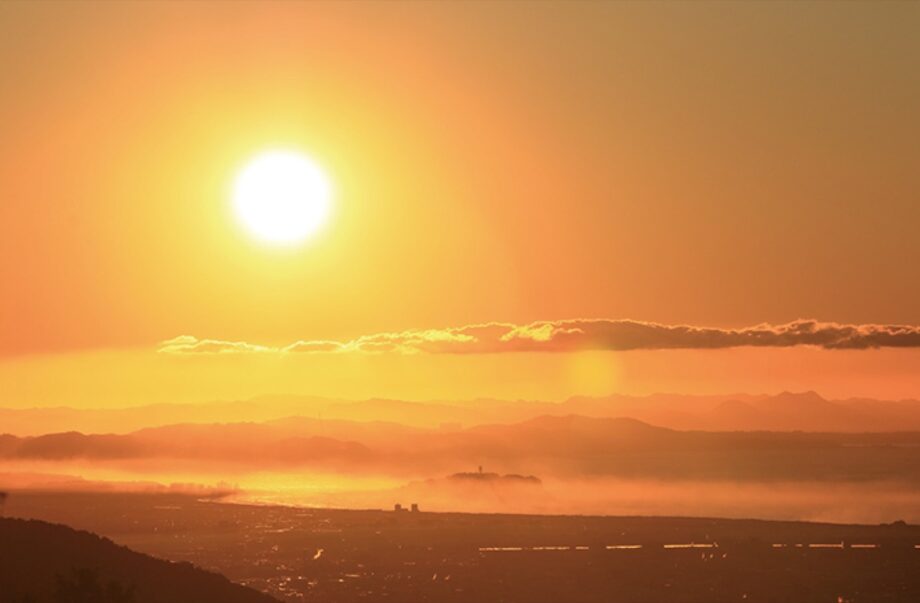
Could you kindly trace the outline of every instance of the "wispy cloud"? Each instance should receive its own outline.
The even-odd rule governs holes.
[[[175,354],[260,354],[395,353],[472,354],[514,352],[566,352],[584,350],[718,349],[747,346],[768,347],[816,346],[827,349],[863,349],[887,347],[920,347],[920,326],[905,325],[853,324],[800,320],[778,325],[764,324],[734,329],[685,325],[670,325],[629,320],[595,319],[573,319],[556,321],[540,321],[525,325],[506,323],[488,323],[458,327],[371,334],[348,341],[316,340],[300,340],[283,347],[265,346],[246,342],[203,339],[185,335],[161,343],[159,352]]]
[[[183,335],[161,342],[158,351],[163,353],[180,354],[228,354],[251,353],[264,353],[279,352],[277,348],[270,347],[244,342],[236,342],[211,339],[200,339],[187,335]]]

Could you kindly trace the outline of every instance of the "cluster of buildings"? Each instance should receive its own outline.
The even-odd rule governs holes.
[[[402,503],[396,503],[394,506],[394,512],[399,513],[403,512],[407,512],[418,513],[419,511],[419,507],[417,503],[412,503],[410,508],[403,507]]]

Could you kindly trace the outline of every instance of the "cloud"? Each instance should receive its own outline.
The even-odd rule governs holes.
[[[234,342],[210,339],[200,339],[186,334],[160,343],[158,351],[163,353],[180,354],[243,354],[279,352],[276,348],[243,342]]]
[[[346,351],[346,347],[343,343],[335,341],[325,340],[305,341],[301,340],[287,346],[283,350],[284,352],[297,353],[329,353]]]
[[[598,319],[572,319],[556,321],[540,321],[524,325],[508,323],[488,323],[441,329],[414,330],[366,335],[349,341],[301,340],[282,348],[183,336],[163,342],[158,351],[175,354],[273,353],[332,353],[473,354],[515,352],[568,352],[586,350],[620,351],[674,349],[716,349],[749,346],[756,347],[790,347],[804,345],[832,349],[865,349],[887,347],[920,347],[920,326],[867,324],[860,325],[801,320],[779,325],[764,324],[734,329],[685,325],[671,325],[630,320]]]
[[[764,324],[736,329],[730,329],[684,325],[671,325],[625,320],[569,320],[554,322],[540,322],[516,328],[502,337],[502,341],[519,350],[571,351],[581,349],[612,350],[661,349],[714,349],[746,346],[763,347],[785,347],[808,345],[832,349],[862,349],[884,347],[920,347],[920,327],[900,325],[855,325],[821,322],[814,320],[799,320],[780,325]]]

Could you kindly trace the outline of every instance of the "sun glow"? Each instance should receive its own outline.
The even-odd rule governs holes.
[[[263,242],[279,245],[291,245],[302,242],[317,232],[327,220],[330,209],[331,187],[328,179],[320,167],[307,157],[296,152],[272,151],[260,154],[249,162],[236,178],[233,194],[233,204],[238,219],[249,232]]]

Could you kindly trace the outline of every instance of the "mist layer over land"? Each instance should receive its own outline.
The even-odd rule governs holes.
[[[920,519],[920,403],[915,401],[827,400],[812,391],[803,394],[573,398],[561,403],[483,400],[463,402],[372,400],[357,402],[295,398],[266,398],[244,402],[101,411],[60,409],[5,410],[0,446],[0,487],[20,489],[217,491],[233,501],[355,508],[388,508],[397,502],[419,504],[430,510],[529,513],[654,514],[873,522]],[[36,434],[37,425],[55,426],[62,431]]]

